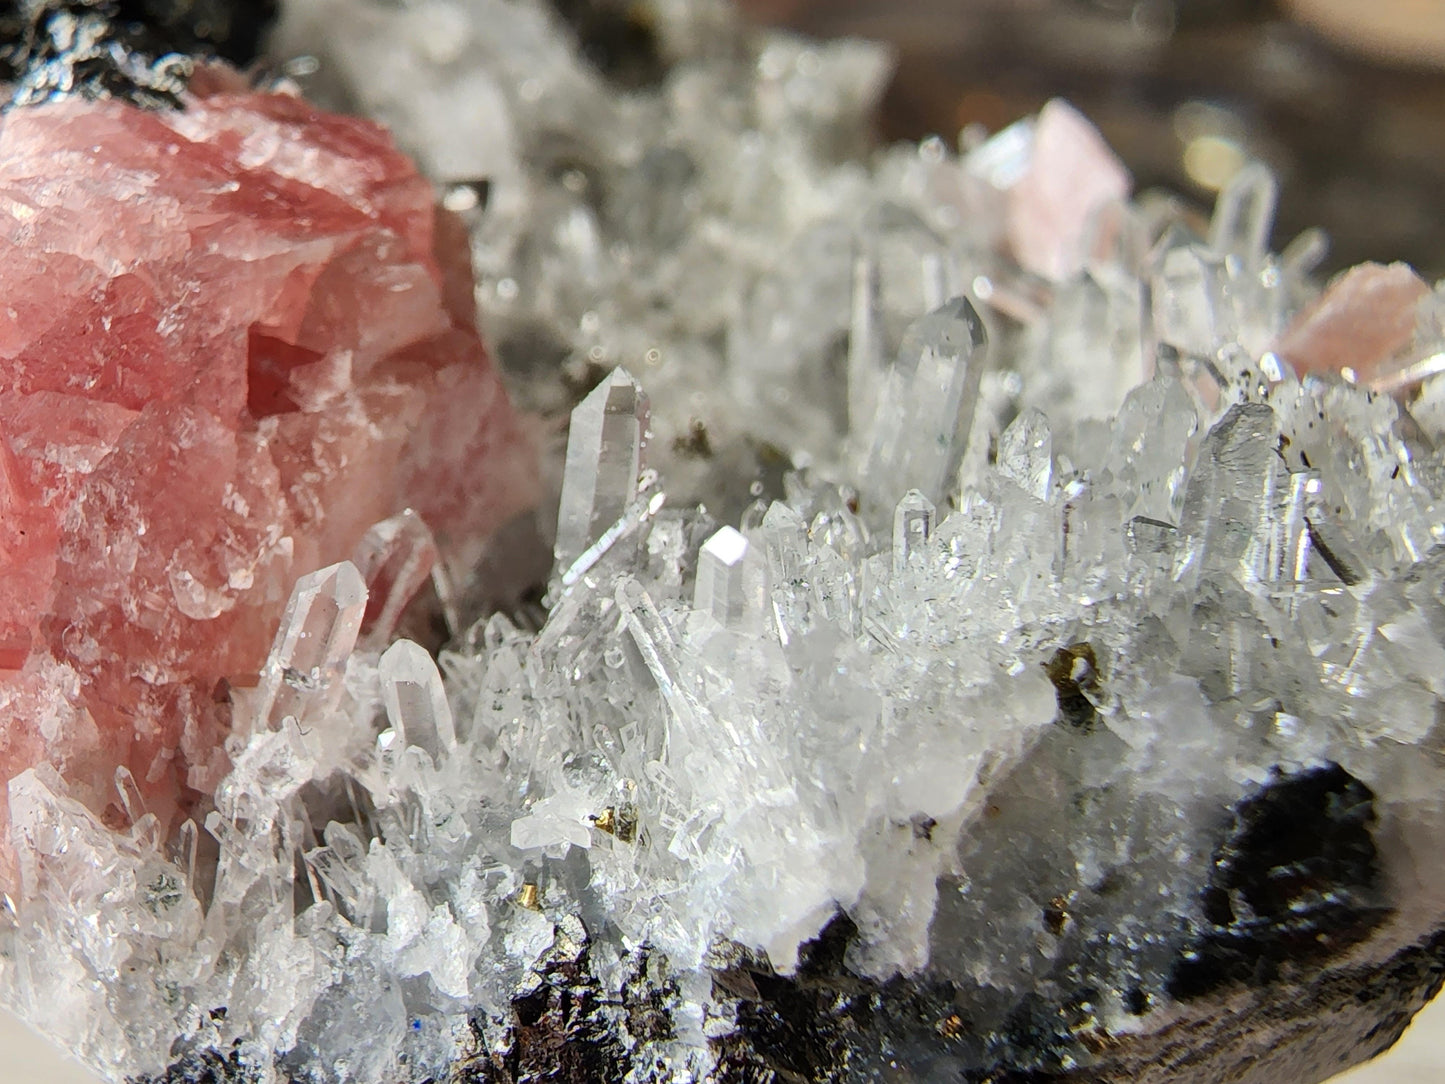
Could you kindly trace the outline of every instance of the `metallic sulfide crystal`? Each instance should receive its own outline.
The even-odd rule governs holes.
[[[895,510],[893,532],[893,564],[896,572],[905,568],[913,557],[921,553],[923,547],[931,538],[936,520],[936,506],[917,490],[910,490],[899,502]]]
[[[558,529],[554,552],[557,568],[564,571],[622,516],[638,492],[639,478],[649,431],[650,410],[647,397],[626,369],[615,369],[572,411],[559,509]]]
[[[959,464],[968,439],[977,398],[987,336],[981,317],[966,298],[959,296],[913,323],[905,334],[894,365],[886,377],[872,431],[872,442],[864,475],[866,493],[878,500],[915,488],[936,503],[945,501],[955,486]]]
[[[745,562],[748,556],[748,541],[740,532],[730,526],[723,526],[704,544],[699,553],[694,596],[694,609],[711,614],[723,625],[737,624],[746,610]]]
[[[439,671],[429,652],[414,641],[403,639],[395,642],[381,655],[379,671],[388,722],[405,744],[419,747],[435,758],[454,751],[457,741],[453,719]]]
[[[261,673],[254,717],[257,728],[277,729],[285,718],[292,717],[301,725],[332,710],[341,697],[344,665],[354,649],[366,606],[367,588],[355,564],[345,561],[299,578],[288,602],[270,654]]]

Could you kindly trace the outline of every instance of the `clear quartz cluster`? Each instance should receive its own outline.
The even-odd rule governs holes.
[[[438,654],[391,634],[434,559],[409,519],[384,520],[357,551],[379,576],[343,562],[298,581],[257,687],[237,690],[229,769],[209,808],[165,839],[124,770],[116,778],[120,825],[100,820],[43,764],[9,784],[21,893],[0,915],[0,999],[111,1078],[157,1072],[187,1051],[221,1049],[260,1080],[426,1081],[467,1060],[514,1052],[509,1006],[584,947],[605,1001],[646,982],[672,1023],[651,1031],[616,1009],[629,1080],[707,1080],[740,1021],[708,974],[743,951],[785,974],[837,913],[857,926],[844,963],[864,981],[923,975],[949,984],[969,1025],[986,1034],[1028,998],[1064,1000],[1086,985],[1098,1026],[1137,1032],[1171,999],[1170,969],[1216,921],[1200,901],[1230,808],[1280,773],[1337,763],[1374,793],[1385,869],[1403,931],[1441,925],[1445,887],[1427,859],[1445,822],[1445,767],[1428,751],[1445,696],[1445,396],[1435,360],[1445,351],[1445,299],[1397,268],[1360,268],[1320,291],[1314,235],[1269,252],[1275,180],[1250,166],[1222,192],[1207,230],[1176,201],[1128,194],[1128,177],[1086,122],[1065,104],[957,153],[938,140],[871,153],[862,137],[888,63],[874,46],[752,35],[713,3],[652,5],[668,72],[659,86],[620,93],[589,67],[547,9],[528,1],[292,3],[279,47],[316,53],[330,88],[391,123],[469,217],[485,327],[531,403],[558,418],[556,541],[543,621],[483,612]],[[1367,339],[1368,367],[1340,375],[1341,334]],[[860,1080],[908,1052],[860,1050],[849,1066]],[[358,636],[366,613],[388,614],[385,636]]]

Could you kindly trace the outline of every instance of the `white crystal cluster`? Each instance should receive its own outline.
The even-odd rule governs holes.
[[[261,1079],[424,1081],[503,1033],[509,1005],[538,960],[585,943],[603,988],[617,993],[643,969],[671,993],[672,1032],[631,1038],[635,1079],[704,1079],[733,1021],[713,997],[705,968],[735,942],[785,972],[838,911],[858,925],[847,965],[874,979],[928,970],[978,994],[974,1022],[984,1029],[1021,996],[1109,975],[1097,1010],[1118,1025],[1125,984],[1158,997],[1168,960],[1200,917],[1198,897],[1227,808],[1273,770],[1337,761],[1378,794],[1382,820],[1440,790],[1442,769],[1410,748],[1432,734],[1445,693],[1445,435],[1428,386],[1417,410],[1329,374],[1298,373],[1270,347],[1313,293],[1314,239],[1269,253],[1275,182],[1262,167],[1245,169],[1222,194],[1208,229],[1167,199],[1115,199],[1116,167],[1067,105],[958,154],[937,140],[867,156],[863,132],[888,66],[878,48],[745,34],[722,7],[658,0],[655,26],[671,67],[660,87],[620,94],[586,66],[542,6],[517,0],[293,2],[282,48],[311,48],[333,86],[394,125],[470,218],[488,327],[535,407],[569,415],[545,622],[483,614],[436,656],[411,641],[356,643],[369,588],[394,627],[430,540],[415,518],[379,524],[356,558],[299,582],[258,687],[234,692],[239,725],[213,808],[165,841],[127,776],[116,781],[128,825],[104,825],[40,768],[10,786],[25,896],[0,916],[0,998],[112,1078],[157,1071],[185,1049],[229,1049]],[[1019,180],[1073,163],[1105,194],[1081,214],[1056,201],[1052,241],[1004,229],[1047,184]],[[1420,351],[1445,349],[1432,334],[1433,296],[1421,316]],[[590,388],[569,400],[556,365]]]

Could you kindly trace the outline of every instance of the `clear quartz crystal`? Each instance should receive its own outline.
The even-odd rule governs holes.
[[[650,415],[648,399],[634,379],[623,369],[614,370],[572,411],[559,510],[555,558],[558,569],[566,569],[596,541],[606,529],[618,521],[637,494],[645,446],[648,439]]]
[[[367,601],[366,585],[355,565],[346,560],[300,578],[291,594],[258,686],[254,719],[257,726],[277,729],[288,716],[303,725],[325,715],[336,706],[343,692],[342,678],[346,662],[356,644]]]
[[[1193,541],[1186,553],[1191,561],[1203,559],[1217,567],[1257,571],[1256,529],[1267,523],[1286,471],[1277,453],[1279,422],[1273,410],[1263,404],[1248,403],[1235,406],[1206,436],[1201,450],[1200,465],[1189,480],[1182,507],[1182,528]]]
[[[414,511],[406,510],[372,526],[362,538],[352,559],[367,585],[367,604],[363,622],[364,643],[368,646],[383,646],[392,639],[406,606],[430,578],[445,575],[439,565],[439,552],[432,532]],[[444,604],[450,601],[450,591],[442,590]]]
[[[917,490],[911,490],[899,501],[894,514],[893,539],[893,560],[895,571],[902,571],[913,558],[922,556],[926,545],[932,536],[935,526],[936,506]]]
[[[877,259],[870,254],[860,253],[854,257],[847,362],[849,428],[854,432],[864,431],[876,414],[875,394],[883,368],[884,350],[882,335]]]
[[[1162,367],[1153,380],[1134,388],[1125,399],[1115,423],[1110,458],[1117,493],[1125,503],[1129,518],[1140,516],[1177,526],[1182,512],[1190,456],[1198,428],[1198,418],[1195,407],[1173,369]]]
[[[1053,464],[1052,457],[1052,434],[1047,418],[1038,409],[1026,408],[1004,431],[998,440],[997,461],[1000,472],[1018,485],[1026,492],[1041,500],[1047,500],[1051,489]]]
[[[957,297],[913,323],[906,333],[895,362],[885,378],[872,428],[872,439],[863,478],[869,493],[879,497],[915,488],[936,502],[946,501],[952,491],[973,420],[987,340],[983,322],[967,298]]]
[[[1260,269],[1269,251],[1269,243],[1278,197],[1278,182],[1272,171],[1262,163],[1250,162],[1237,171],[1220,192],[1210,224],[1209,246],[1221,256],[1236,256],[1250,269]]]
[[[413,641],[402,639],[392,644],[380,657],[379,672],[388,721],[403,743],[423,749],[435,759],[455,750],[457,740],[453,720],[440,673],[430,653]]]
[[[743,616],[747,601],[747,590],[745,582],[745,564],[748,554],[748,540],[731,526],[723,526],[704,543],[699,552],[693,608],[712,615],[725,625],[736,625]]]

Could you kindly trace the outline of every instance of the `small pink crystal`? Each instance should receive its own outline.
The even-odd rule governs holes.
[[[9,112],[0,129],[0,583],[0,782],[46,759],[98,813],[113,803],[116,766],[128,766],[152,811],[168,822],[225,767],[219,744],[230,727],[229,686],[254,684],[295,578],[351,555],[369,526],[410,506],[432,527],[443,559],[464,567],[482,536],[531,501],[537,481],[531,448],[476,333],[464,237],[435,207],[433,190],[376,124],[323,113],[290,96],[220,92],[191,99],[183,112],[151,114],[119,102],[70,101]],[[0,888],[12,878],[0,845]],[[8,817],[0,800],[0,841]]]
[[[1319,299],[1302,311],[1278,340],[1273,350],[1299,373],[1352,371],[1358,383],[1369,384],[1384,376],[1389,364],[1411,345],[1415,337],[1419,302],[1431,292],[1428,285],[1406,264],[1363,263],[1336,278]]]
[[[1064,281],[1080,270],[1084,263],[1084,244],[1093,218],[1112,202],[1127,199],[1132,187],[1130,174],[1093,125],[1068,103],[1056,98],[1045,105],[1035,120],[1027,164],[1021,177],[1008,190],[1005,207],[1005,236],[1020,266],[1052,281]]]

